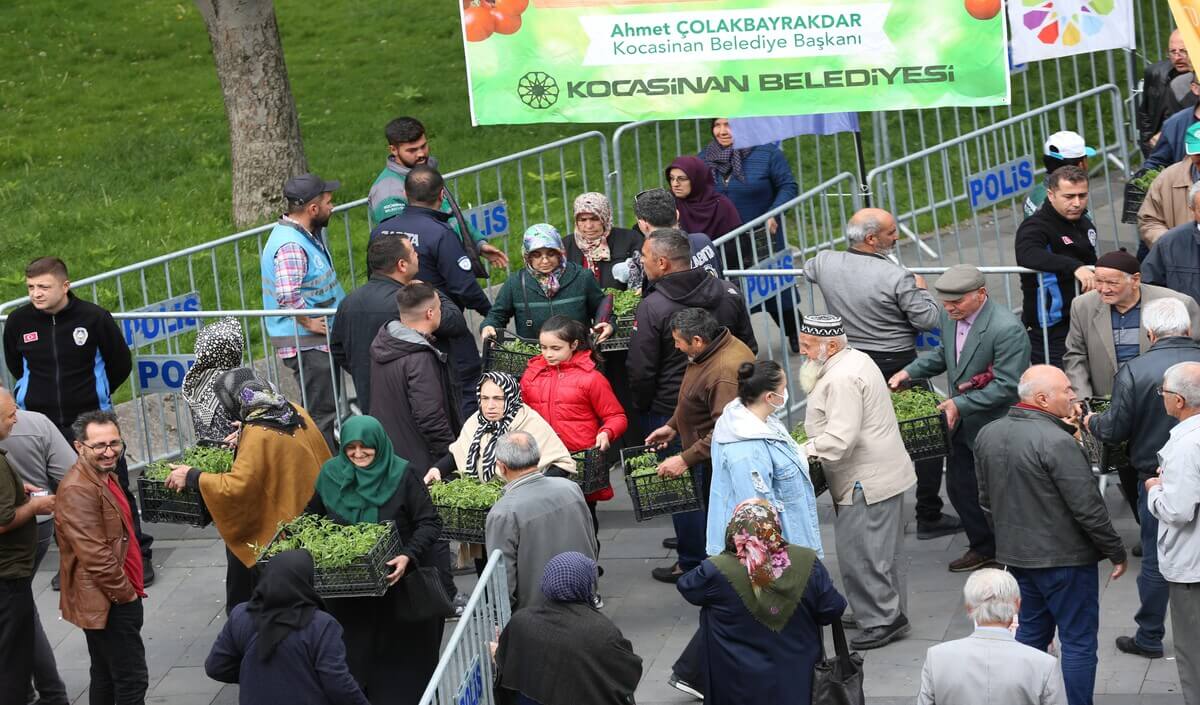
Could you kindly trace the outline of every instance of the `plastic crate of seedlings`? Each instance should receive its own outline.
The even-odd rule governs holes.
[[[944,413],[936,407],[944,400],[929,388],[927,381],[919,380],[913,386],[904,390],[891,393],[891,399],[903,441],[909,456],[914,461],[948,456],[950,449],[950,432]]]
[[[504,331],[500,331],[495,339],[485,341],[483,354],[482,365],[484,371],[495,371],[508,373],[519,379],[527,367],[530,360],[541,352],[535,341],[527,340],[519,337],[507,335]]]
[[[167,523],[189,525],[203,528],[212,522],[211,516],[198,489],[186,488],[179,492],[166,487],[165,481],[172,470],[168,461],[156,461],[146,465],[137,481],[137,488],[142,521],[152,523]],[[233,451],[217,444],[203,443],[184,452],[178,463],[198,468],[202,472],[217,474],[229,472],[233,463]]]
[[[1080,429],[1079,438],[1094,472],[1099,473],[1113,472],[1130,465],[1128,454],[1128,443],[1122,443],[1114,445],[1103,443],[1086,429]],[[1111,404],[1111,397],[1090,397],[1083,402],[1084,417],[1090,413],[1101,413],[1107,411]]]
[[[635,319],[635,312],[641,300],[641,294],[636,291],[625,291],[609,288],[604,291],[613,297],[614,331],[612,336],[599,345],[601,352],[628,350]]]
[[[486,517],[491,508],[500,497],[503,483],[496,479],[486,483],[481,483],[473,477],[461,477],[450,481],[434,483],[429,489],[432,500],[443,524],[441,539],[467,543],[484,544],[486,536]]]
[[[814,488],[814,494],[818,497],[824,493],[829,489],[827,481],[824,473],[822,462],[814,458],[807,459],[810,480]],[[803,424],[798,424],[791,433],[792,437],[800,447],[803,453],[803,447],[808,439]]]
[[[388,590],[387,575],[393,571],[386,563],[400,553],[400,540],[393,521],[344,525],[318,515],[304,514],[289,522],[281,525],[269,544],[259,552],[258,566],[262,567],[269,563],[271,556],[287,550],[304,549],[312,555],[315,569],[314,584],[317,594],[327,598],[381,596]]]
[[[637,446],[621,450],[622,464],[626,473],[626,484],[633,503],[636,521],[641,522],[660,515],[698,510],[703,508],[698,480],[689,470],[677,478],[662,478],[657,475],[657,465],[670,454],[663,451],[655,451],[647,446]]]
[[[1125,185],[1121,221],[1125,224],[1138,224],[1137,215],[1151,185],[1161,171],[1157,169],[1142,170],[1135,173]]]
[[[609,485],[609,470],[610,466],[609,453],[594,448],[572,454],[572,458],[576,461],[576,473],[570,476],[572,480],[579,484],[585,496],[600,491]]]

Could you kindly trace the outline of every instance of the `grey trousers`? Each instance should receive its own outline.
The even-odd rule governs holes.
[[[1200,583],[1172,583],[1169,586],[1171,620],[1177,667],[1184,701],[1188,705],[1200,705]]]
[[[34,653],[33,687],[37,692],[37,698],[31,692],[27,702],[43,705],[67,705],[69,701],[65,686],[58,673],[56,661],[52,648],[45,633],[35,607],[34,634]],[[38,522],[38,540],[35,557],[35,573],[43,560],[54,534],[54,521]]]
[[[336,395],[331,374],[329,354],[317,349],[301,350],[298,357],[282,358],[283,363],[292,371],[297,382],[303,391],[300,399],[291,400],[305,408],[316,423],[332,452],[336,453],[337,445],[334,434],[336,411]]]
[[[906,611],[907,600],[905,568],[900,556],[903,539],[904,493],[868,506],[862,489],[854,489],[852,505],[836,505],[835,545],[846,598],[860,629],[891,625]]]

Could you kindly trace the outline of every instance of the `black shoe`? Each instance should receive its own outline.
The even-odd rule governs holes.
[[[50,586],[52,590],[57,592],[60,591],[60,575],[57,571],[56,574],[52,578],[50,582]]]
[[[936,521],[928,522],[924,522],[918,521],[918,527],[917,536],[918,540],[928,540],[957,533],[963,530],[960,520],[956,517],[946,514],[942,514]]]
[[[971,550],[967,550],[962,557],[951,562],[948,567],[950,572],[970,572],[980,568],[991,566],[995,564],[994,559],[975,552]]]
[[[1131,552],[1134,557],[1143,557],[1143,551],[1141,543],[1137,543],[1132,546]]]
[[[143,562],[143,587],[149,587],[154,583],[156,576],[155,570],[153,564],[150,559],[145,559]]]
[[[673,672],[668,680],[668,685],[699,700],[704,700],[704,695],[695,686],[679,678]]]
[[[1151,659],[1163,658],[1164,654],[1163,650],[1152,651],[1144,648],[1137,644],[1133,637],[1125,636],[1116,637],[1115,644],[1119,651],[1129,654]]]
[[[677,537],[669,537],[662,540],[662,546],[667,549],[674,550],[678,550],[678,541]]]
[[[669,567],[660,567],[652,569],[652,577],[656,580],[666,583],[674,584],[684,572],[677,562]]]
[[[857,629],[858,627],[857,622],[852,613],[845,612],[840,616],[840,621],[843,627],[847,629]]]
[[[864,630],[849,643],[850,648],[860,650],[868,650],[882,647],[907,635],[911,631],[911,627],[905,615],[901,614],[893,624],[889,625],[869,628]]]

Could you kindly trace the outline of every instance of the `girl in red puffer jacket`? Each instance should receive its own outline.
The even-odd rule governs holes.
[[[532,358],[520,382],[523,401],[547,421],[572,454],[596,447],[605,451],[627,430],[627,418],[608,381],[598,368],[600,359],[589,343],[586,329],[582,323],[562,315],[555,315],[545,321],[540,331],[539,342],[542,353]],[[611,485],[585,497],[598,530],[595,503],[613,498]]]

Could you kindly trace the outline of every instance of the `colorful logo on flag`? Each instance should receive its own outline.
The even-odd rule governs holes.
[[[1115,0],[1023,0],[1023,6],[1030,9],[1025,10],[1023,17],[1024,28],[1036,33],[1037,39],[1044,44],[1051,45],[1061,42],[1063,46],[1074,46],[1080,44],[1084,39],[1098,34],[1103,30],[1107,17],[1111,15],[1115,6]]]

